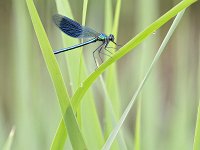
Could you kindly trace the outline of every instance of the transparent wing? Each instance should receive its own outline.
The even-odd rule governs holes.
[[[75,38],[89,38],[96,37],[100,35],[101,34],[88,27],[83,26],[69,18],[61,15],[59,14],[57,14],[53,16],[53,20],[54,22],[60,29],[61,30],[68,35]]]

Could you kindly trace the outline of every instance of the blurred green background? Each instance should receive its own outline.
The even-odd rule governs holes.
[[[59,106],[51,80],[46,68],[30,18],[25,1],[23,0],[0,0],[0,66],[0,89],[0,149],[4,145],[12,127],[16,128],[12,149],[49,149],[61,117]],[[141,149],[146,150],[175,150],[179,149],[184,150],[192,149],[198,104],[199,102],[199,87],[200,83],[199,79],[200,63],[199,57],[200,43],[200,6],[198,2],[187,9],[177,29],[157,64],[146,83],[144,88],[138,99],[141,103]],[[120,115],[132,97],[169,28],[172,22],[172,20],[165,25],[153,34],[132,52],[127,55],[117,62],[117,82],[119,83]],[[167,0],[163,1],[157,0],[122,0],[117,41],[120,46],[124,44],[180,1],[174,0]],[[55,0],[34,0],[35,4],[52,46],[55,49],[63,48],[60,31],[55,26],[52,21],[51,16],[57,12]],[[105,32],[105,1],[107,0],[89,0],[86,21],[86,25],[100,32]],[[135,132],[135,126],[137,103],[129,115],[123,127],[123,132],[128,149],[133,149]],[[104,124],[104,95],[101,85],[98,80],[92,88],[100,122]],[[98,45],[94,44],[83,51],[88,71],[88,75],[95,70],[95,64],[92,55],[92,50]],[[76,21],[81,23],[83,2],[82,0],[69,0],[70,6]],[[69,92],[71,84],[67,70],[64,54],[57,56]],[[115,12],[116,0],[108,0],[112,2],[112,20]],[[105,33],[110,35],[110,31]]]

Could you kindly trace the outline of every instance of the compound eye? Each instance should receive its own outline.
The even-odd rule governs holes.
[[[110,38],[111,39],[109,40],[114,41],[114,37],[111,33]]]

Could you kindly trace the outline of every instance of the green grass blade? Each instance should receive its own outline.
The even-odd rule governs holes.
[[[105,81],[101,80],[105,95],[110,98],[106,98],[106,100],[109,101],[110,105],[108,105],[106,104],[109,102],[105,103],[105,130],[104,134],[105,138],[107,138],[115,125],[121,113],[120,95],[118,94],[120,93],[118,87],[119,87],[118,82],[117,72],[116,68],[116,64],[114,64],[107,70],[105,78],[106,88],[104,86],[104,82]],[[112,2],[113,1],[109,0],[105,2],[105,33],[112,33],[115,37],[115,41],[117,41],[117,37],[119,20],[121,5],[121,0],[117,0],[116,6],[115,7],[115,11],[114,20],[112,20],[113,16],[112,11]],[[119,149],[126,149],[126,147],[122,134],[120,134],[119,138],[114,142],[111,148],[112,149],[116,150]],[[109,49],[110,51],[114,53],[115,52],[113,49]],[[111,104],[112,106],[112,107],[110,106]]]
[[[76,88],[78,84],[77,79],[78,78],[77,73],[79,69],[79,65],[73,65],[73,67],[69,64],[74,64],[74,60],[78,61],[76,60],[78,59],[74,59],[80,56],[80,51],[70,51],[72,52],[68,53],[70,55],[65,55],[66,57],[67,66],[70,79],[71,84],[70,85],[73,92]],[[64,124],[64,122],[63,117],[60,122],[57,130],[51,145],[51,150],[55,150],[63,148],[68,134]],[[56,1],[57,9],[59,14],[65,15],[73,19],[72,11],[69,2],[66,0],[58,0]],[[78,42],[78,40],[77,39],[73,39],[68,37],[64,34],[62,34],[63,43],[64,47],[68,45],[72,45]]]
[[[121,6],[121,0],[117,0],[117,2],[115,12],[114,20],[113,25],[112,32],[117,38],[118,34],[118,29],[119,21]]]
[[[121,106],[119,98],[120,98],[119,92],[120,94],[118,87],[118,79],[117,75],[116,64],[114,64],[107,70],[106,75],[105,81],[106,83],[107,89],[112,101],[115,113],[118,119],[121,112],[120,110]],[[115,37],[115,42],[117,39],[118,28],[120,12],[121,4],[121,0],[118,0],[116,6],[114,18],[114,22],[112,26],[112,33]],[[105,20],[106,25],[109,18],[108,18],[105,17],[106,21]],[[110,51],[114,53],[115,52],[110,49]],[[111,13],[111,9],[109,12]],[[110,32],[109,30],[108,34]]]
[[[81,125],[82,131],[86,140],[86,143],[90,143],[91,144],[87,144],[89,149],[96,149],[100,148],[103,144],[104,140],[101,129],[96,110],[95,105],[93,99],[94,99],[92,94],[90,90],[83,99],[87,99],[82,105],[80,111],[77,115],[79,121]],[[73,86],[72,88],[73,90],[79,85],[80,81],[85,79],[86,77],[86,71],[85,64],[84,60],[82,56],[82,48],[79,48],[79,50],[71,51],[72,52],[66,54],[66,59],[68,66],[68,71],[70,75],[70,82],[71,82]],[[63,128],[63,121],[61,121],[58,128],[54,139],[52,143],[52,149],[58,149],[60,145],[57,145],[57,143],[66,143],[63,141],[65,141],[67,134],[63,134],[66,133],[66,128]],[[57,8],[59,13],[67,16],[73,19],[71,8],[68,1],[58,0],[57,3]],[[64,45],[68,46],[79,43],[77,39],[70,38],[63,34],[63,39]],[[83,4],[83,9],[82,24],[84,25],[85,23],[87,11],[87,6],[88,2],[89,1],[85,0]],[[80,59],[80,63],[76,61],[78,57]],[[88,132],[87,128],[88,129],[93,130],[93,132]],[[59,136],[62,132],[63,136]],[[90,110],[88,111],[87,107],[88,108],[89,106]],[[56,144],[58,147],[56,148]],[[92,133],[90,134],[87,133]]]
[[[85,26],[86,20],[87,8],[88,4],[88,0],[84,0],[83,3],[83,8],[82,21],[82,25]]]
[[[12,130],[11,130],[7,140],[6,141],[5,146],[4,144],[3,150],[11,150],[11,145],[12,147],[13,140],[15,133],[15,127],[13,127]]]
[[[99,120],[97,113],[97,110],[95,106],[93,94],[90,90],[85,96],[83,102],[81,103],[80,114],[79,116],[81,117],[81,125],[84,136],[86,140],[86,144],[87,144],[89,149],[100,149],[100,148],[103,144],[105,141],[102,132]],[[82,81],[87,77],[85,71],[86,73],[86,69],[83,57],[81,57],[80,63],[81,61],[80,68],[83,70],[79,72],[81,76],[80,78],[80,81]],[[83,27],[85,25],[86,21],[86,17],[88,4],[88,0],[84,0],[83,3],[82,23]],[[83,48],[82,46],[81,51]],[[88,109],[89,108],[91,109]]]
[[[168,21],[173,17],[179,12],[190,5],[196,1],[197,0],[186,0],[181,2],[174,7],[149,26],[142,32],[137,35],[125,45],[118,51],[113,55],[113,57],[104,62],[101,66],[86,79],[77,90],[72,98],[72,103],[74,108],[77,108],[78,104],[80,103],[81,99],[85,93],[92,84],[100,74],[104,72],[107,67],[118,60],[122,57],[129,52],[138,45],[146,38],[154,32],[160,27]]]
[[[60,103],[59,101],[61,109],[63,112],[68,104],[69,98],[69,97],[64,84],[60,70],[59,70],[57,62],[53,53],[52,54],[52,49],[49,42],[44,29],[43,27],[32,0],[26,0],[27,4],[30,14],[33,25],[39,42],[42,52],[45,61],[49,72],[55,87]]]
[[[126,108],[118,123],[114,129],[113,130],[106,142],[102,149],[104,150],[108,150],[112,144],[122,125],[127,116],[131,109],[136,99],[136,98],[140,92],[143,87],[146,80],[150,74],[150,73],[155,65],[155,64],[158,60],[160,57],[160,56],[167,44],[178,24],[184,13],[184,11],[183,11],[178,14],[169,30],[169,31],[166,36],[161,45],[152,62],[148,70],[139,86],[130,102]]]
[[[110,33],[112,29],[113,20],[112,9],[112,0],[106,0],[105,3],[105,15],[104,13],[105,22],[104,27],[105,33]]]
[[[112,128],[116,126],[117,120],[117,118],[113,108],[113,105],[108,93],[108,89],[107,91],[105,83],[101,74],[100,76],[100,81],[102,85],[103,90],[105,95],[105,104],[107,108],[107,114],[106,118],[108,121],[110,118],[110,121],[109,121],[110,125]],[[117,144],[113,147],[110,149],[121,149],[125,150],[127,149],[126,144],[123,137],[122,132],[121,132],[117,139],[118,145]]]
[[[160,94],[160,82],[152,87],[152,83],[157,83],[159,76],[159,70],[157,66],[150,76],[141,94],[137,98],[137,103],[135,107],[136,111],[135,134],[133,137],[132,141],[134,141],[134,146],[135,150],[146,149],[150,150],[154,150],[157,142],[158,142],[158,136],[157,132],[159,132],[156,125],[160,122],[159,118]],[[138,45],[137,50],[140,50],[140,55],[138,60],[132,60],[132,66],[138,65],[136,70],[132,67],[133,72],[137,71],[140,74],[135,76],[132,79],[134,85],[134,78],[139,83],[142,79],[154,55],[157,43],[160,43],[156,37],[158,37],[159,33],[162,29],[159,29],[158,34],[157,33],[150,36],[139,46]],[[137,23],[136,27],[136,31],[139,31],[150,23],[159,15],[158,10],[159,6],[158,0],[147,1],[145,0],[140,0],[135,3],[135,8],[140,8],[137,12],[137,16],[141,16],[135,20]],[[145,14],[148,12],[148,15]],[[142,128],[142,131],[139,129]],[[138,70],[139,67],[139,72]]]
[[[200,148],[200,141],[199,143],[200,139],[200,100],[199,98],[198,110],[196,122],[195,134],[194,137],[193,150],[199,150]],[[200,59],[199,62],[198,66],[199,64],[198,72],[199,70],[198,74],[200,77]],[[200,81],[198,86],[200,87]]]
[[[68,73],[70,78],[70,82],[71,82],[70,86],[73,92],[76,90],[79,85],[79,73],[81,68],[80,67],[80,60],[82,53],[80,48],[77,49],[73,51],[70,51],[66,53],[63,53],[63,55],[65,54],[66,61],[67,63]],[[71,7],[68,0],[58,0],[56,1],[57,9],[58,13],[70,17],[68,18],[74,19],[72,12]],[[66,47],[77,44],[79,41],[78,39],[72,38],[61,32],[62,36],[63,44],[64,47]]]
[[[199,102],[198,111],[196,123],[196,126],[194,140],[193,146],[193,150],[199,150],[200,148],[200,141],[199,143],[200,139],[200,104]],[[200,100],[199,101],[200,103]]]
[[[74,114],[65,85],[60,71],[57,62],[53,53],[52,54],[52,49],[48,40],[47,36],[43,27],[36,9],[32,0],[26,0],[28,8],[31,18],[37,37],[40,45],[45,62],[50,75],[54,85],[58,98],[61,110],[65,123],[66,127],[68,130],[69,135],[71,143],[74,149],[87,149],[85,142],[81,133]]]
[[[12,0],[12,9],[11,11],[13,15],[12,24],[15,25],[11,28],[13,28],[12,37],[7,45],[13,45],[11,50],[15,50],[11,53],[13,58],[11,58],[12,62],[11,67],[7,66],[8,68],[12,68],[13,72],[10,74],[13,74],[14,88],[15,89],[12,93],[15,100],[12,105],[15,106],[15,112],[13,118],[15,127],[17,127],[17,133],[15,136],[15,140],[13,141],[13,145],[14,149],[20,149],[24,148],[28,146],[34,148],[32,149],[37,149],[39,144],[37,146],[37,140],[41,140],[41,137],[36,137],[37,131],[29,130],[34,128],[34,124],[38,122],[38,120],[29,120],[32,113],[30,108],[26,105],[28,101],[32,101],[32,107],[39,103],[36,99],[42,95],[33,93],[40,88],[34,88],[40,79],[36,79],[35,76],[37,65],[40,62],[34,60],[34,64],[29,62],[36,56],[37,51],[34,49],[36,45],[33,46],[34,37],[32,36],[33,32],[32,31],[32,27],[30,23],[30,16],[27,15],[28,11],[26,5],[26,1],[22,0],[18,1]],[[27,133],[30,138],[26,138],[26,142],[24,142],[25,138],[23,137],[27,137]],[[4,35],[3,31],[0,35]],[[3,134],[0,130],[1,135]],[[34,109],[34,107],[31,108]],[[36,113],[33,114],[36,115]]]
[[[141,99],[139,99],[137,107],[136,121],[135,130],[135,134],[134,145],[134,149],[136,150],[140,150],[141,148]]]
[[[172,66],[175,70],[174,77],[173,76],[174,79],[171,87],[174,94],[173,103],[174,104],[170,106],[170,120],[166,122],[165,129],[167,129],[166,133],[170,135],[166,138],[168,139],[162,139],[165,140],[162,144],[166,144],[165,148],[167,149],[174,150],[180,149],[185,150],[192,149],[193,141],[193,137],[191,137],[189,141],[187,137],[191,136],[191,128],[195,129],[194,128],[194,124],[192,125],[193,127],[191,127],[191,121],[187,121],[189,117],[190,119],[193,114],[191,113],[194,109],[192,102],[194,102],[193,100],[189,101],[187,100],[190,99],[193,94],[193,88],[192,90],[193,85],[192,85],[190,80],[187,80],[196,74],[195,70],[195,74],[191,69],[187,75],[189,68],[191,67],[186,64],[191,61],[187,58],[191,53],[190,47],[189,44],[190,36],[184,36],[182,34],[188,35],[190,32],[191,25],[190,24],[190,17],[188,17],[189,12],[190,12],[188,8],[188,10],[176,31],[175,36],[173,36],[173,40],[171,42],[175,41],[176,45],[176,47],[172,53],[174,57],[174,60]],[[170,54],[170,50],[166,53]],[[193,118],[193,121],[195,121],[195,118]],[[197,104],[196,102],[195,105]]]
[[[60,150],[64,148],[65,141],[67,136],[67,131],[65,126],[64,121],[62,118],[61,121],[59,124],[59,126],[57,130],[54,138],[51,144],[51,148],[49,149],[54,150],[58,150],[58,149]]]
[[[74,63],[74,61],[77,61],[76,57],[80,57],[81,53],[78,49],[77,51],[72,51],[66,55],[65,54],[66,58],[67,66],[71,84],[70,84],[72,91],[74,91],[78,85],[77,79],[78,77],[79,65],[78,63]],[[56,150],[64,147],[65,142],[68,134],[64,124],[64,120],[62,118],[61,120],[57,130],[51,145],[51,150]],[[58,0],[56,1],[57,9],[59,14],[65,15],[73,19],[72,11],[69,3],[68,0]],[[68,45],[73,45],[78,42],[78,40],[67,37],[66,35],[62,33],[63,44],[65,48]],[[69,64],[75,64],[73,67]]]

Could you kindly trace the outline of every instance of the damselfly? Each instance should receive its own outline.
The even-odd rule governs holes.
[[[66,34],[72,37],[77,38],[91,38],[91,39],[87,41],[70,47],[64,48],[57,50],[54,51],[54,54],[58,54],[67,51],[72,50],[79,47],[83,46],[99,41],[103,42],[102,43],[98,48],[93,51],[93,56],[96,64],[95,56],[95,52],[98,51],[100,59],[102,60],[100,54],[102,50],[103,49],[104,49],[111,53],[111,52],[106,49],[110,41],[116,45],[118,44],[114,41],[114,37],[111,33],[108,37],[106,34],[97,32],[94,30],[88,27],[80,25],[79,23],[67,17],[63,16],[59,14],[57,14],[53,16],[53,20],[58,27]]]

